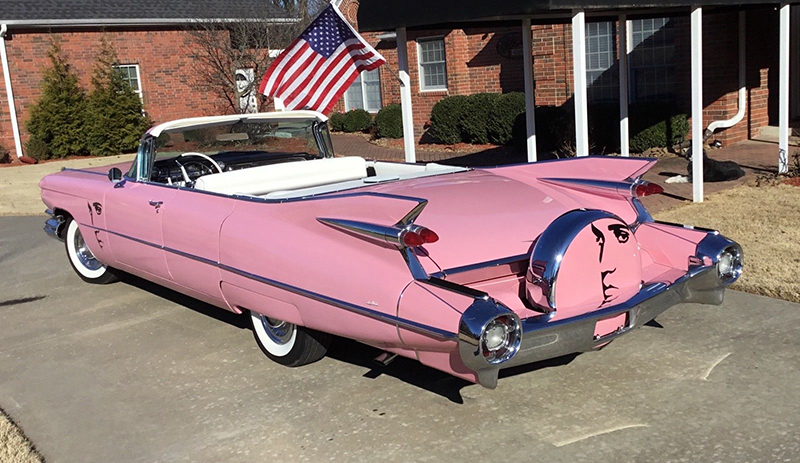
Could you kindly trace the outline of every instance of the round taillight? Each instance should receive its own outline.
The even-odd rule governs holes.
[[[635,196],[640,197],[663,193],[664,189],[659,185],[654,183],[647,182],[637,183],[634,188],[634,192]]]

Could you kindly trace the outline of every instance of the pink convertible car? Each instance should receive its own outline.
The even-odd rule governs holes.
[[[41,180],[42,198],[51,216],[44,230],[65,242],[68,260],[81,278],[90,283],[113,282],[119,269],[230,311],[249,314],[257,342],[268,357],[286,366],[300,366],[324,357],[331,335],[347,337],[383,350],[384,363],[398,354],[489,388],[496,387],[500,369],[598,348],[651,320],[671,306],[683,302],[721,304],[725,287],[736,281],[742,270],[741,246],[714,231],[653,221],[638,198],[661,189],[639,179],[656,161],[637,158],[593,157],[480,169],[430,164],[407,164],[334,156],[325,116],[315,112],[297,111],[176,120],[153,127],[143,136],[137,158],[127,172],[66,169]]]

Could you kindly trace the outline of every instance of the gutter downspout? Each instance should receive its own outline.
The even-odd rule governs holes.
[[[729,128],[737,124],[744,118],[746,106],[746,39],[745,35],[746,31],[746,20],[745,11],[741,10],[739,13],[739,77],[738,107],[738,111],[731,119],[712,122],[708,127],[704,133],[704,140],[707,140],[716,130]]]
[[[23,155],[21,142],[15,104],[7,55],[5,43],[5,39],[8,29],[6,24],[0,24],[0,60],[2,63],[6,94],[8,100],[9,110],[9,114],[11,122],[17,158],[21,158]]]

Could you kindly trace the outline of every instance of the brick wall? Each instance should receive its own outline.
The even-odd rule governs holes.
[[[156,123],[178,118],[207,115],[225,110],[214,97],[199,91],[192,84],[192,63],[189,54],[190,45],[187,33],[179,30],[148,30],[105,31],[72,31],[53,34],[37,31],[13,33],[6,43],[18,118],[24,142],[27,138],[24,126],[32,106],[36,103],[40,90],[43,71],[49,64],[48,54],[51,37],[57,36],[66,55],[82,86],[88,90],[101,35],[105,35],[115,48],[121,64],[139,64],[145,110]],[[13,149],[13,139],[4,84],[0,75],[0,145]]]
[[[522,55],[511,58],[499,56],[497,43],[510,34],[520,34],[519,27],[412,31],[407,32],[415,132],[418,137],[422,135],[433,105],[446,95],[492,92],[524,91]],[[704,127],[716,120],[730,119],[738,110],[738,11],[714,12],[704,14]],[[769,9],[748,10],[747,48],[748,70],[745,119],[734,127],[717,132],[713,137],[728,145],[757,135],[760,128],[769,124],[769,68],[777,65],[777,61],[768,58],[776,47],[769,24],[777,25],[777,16]],[[559,106],[571,103],[574,82],[572,70],[572,36],[570,24],[548,24],[532,26],[532,43],[536,106]],[[437,35],[445,38],[448,79],[448,90],[440,92],[420,92],[415,39]],[[681,110],[690,112],[691,98],[690,22],[687,16],[673,18],[675,30],[676,103]],[[381,75],[384,104],[399,102],[399,87],[393,74],[384,68]],[[386,56],[389,68],[397,70],[396,42],[379,42],[373,32],[364,36]],[[344,1],[348,19],[355,21],[358,1]]]
[[[537,106],[560,106],[566,103],[572,98],[574,85],[572,59],[572,30],[571,25],[561,24],[532,26],[532,44],[535,90],[535,99]]]

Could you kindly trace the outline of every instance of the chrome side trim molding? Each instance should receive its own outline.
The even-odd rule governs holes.
[[[546,183],[573,189],[588,192],[596,192],[596,190],[604,190],[614,194],[623,195],[630,195],[632,184],[631,182],[606,181],[602,180],[578,178],[540,178],[539,181]]]
[[[322,223],[337,229],[354,233],[379,241],[395,245],[399,244],[400,234],[402,230],[392,226],[387,226],[351,220],[327,218],[318,218],[317,220]]]
[[[433,327],[364,307],[284,283],[234,268],[223,264],[218,264],[220,269],[226,271],[296,294],[346,310],[385,322],[389,322],[401,327],[420,333],[428,335],[444,340],[450,340],[455,339],[457,335],[453,333]]]
[[[479,300],[489,300],[490,296],[486,293],[460,284],[451,282],[431,275],[428,279],[420,281],[420,282],[452,292],[456,293]]]
[[[123,177],[126,182],[142,184],[163,188],[167,188],[201,194],[228,198],[236,200],[256,203],[271,204],[277,204],[293,202],[324,200],[354,197],[370,196],[411,201],[419,203],[424,202],[428,201],[422,198],[370,191],[360,191],[344,192],[349,190],[341,190],[322,193],[302,197],[288,198],[263,198],[254,196],[238,195],[231,195],[209,191],[195,189],[190,187],[165,184],[136,179],[127,175]],[[86,171],[81,172],[106,175],[101,173]],[[451,175],[452,173],[437,174],[440,175]],[[372,185],[365,185],[357,189],[366,187]]]
[[[408,247],[401,249],[401,253],[406,263],[413,278],[418,281],[424,281],[428,280],[429,276],[420,261],[414,249]]]
[[[414,223],[414,222],[419,216],[427,205],[429,201],[426,199],[421,199],[417,205],[410,211],[398,222],[396,226],[401,227],[406,227]]]
[[[652,221],[657,224],[666,225],[694,230],[714,234],[719,234],[719,231],[702,227],[671,222],[658,220]]]
[[[316,218],[320,222],[336,229],[357,234],[380,242],[384,242],[396,246],[401,253],[414,279],[424,281],[429,277],[418,257],[414,248],[409,247],[403,242],[406,233],[417,232],[424,228],[413,224],[427,205],[429,201],[417,198],[418,204],[394,225],[389,226],[345,219],[329,218]],[[395,197],[401,199],[408,200],[414,198],[402,197]]]
[[[522,254],[518,255],[507,257],[454,268],[446,269],[431,275],[431,277],[441,278],[445,279],[451,276],[466,273],[508,265],[520,262],[526,265],[529,255],[527,254]]]
[[[391,324],[442,340],[457,340],[457,334],[434,327],[358,305],[282,282],[268,278],[226,265],[216,261],[198,256],[165,246],[146,241],[120,233],[104,229],[88,224],[80,224],[87,228],[104,232],[148,246],[203,263],[240,276],[305,297],[384,322]]]
[[[81,169],[62,167],[61,171],[64,172],[74,172],[90,174],[95,175],[99,175],[107,178],[107,174],[102,172],[93,171]]]

